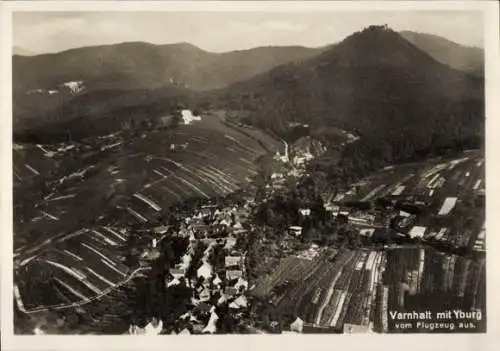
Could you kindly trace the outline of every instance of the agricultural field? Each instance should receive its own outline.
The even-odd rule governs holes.
[[[407,248],[391,249],[387,251],[387,264],[383,279],[383,283],[387,293],[381,295],[381,303],[386,307],[379,310],[398,311],[419,311],[428,310],[435,314],[449,310],[482,311],[482,320],[477,323],[476,328],[484,330],[486,309],[485,264],[485,258],[473,259],[455,255],[447,255],[430,248]],[[395,332],[401,332],[397,325],[397,321],[387,317],[386,331]],[[414,323],[413,327],[405,330],[414,332],[419,330]],[[453,316],[446,321],[453,321]]]
[[[14,185],[19,185],[24,181],[31,180],[49,171],[57,166],[57,161],[45,156],[45,152],[51,152],[47,150],[43,151],[35,145],[19,144],[14,143],[12,156],[13,162],[13,181]]]
[[[43,295],[29,290],[47,288],[57,281],[58,294],[52,294],[53,300],[48,303],[54,305],[89,299],[104,294],[111,288],[128,279],[131,273],[121,261],[120,247],[126,239],[126,228],[139,224],[153,225],[158,223],[172,205],[194,198],[209,198],[228,195],[247,183],[257,173],[259,159],[281,143],[253,129],[250,137],[236,125],[228,125],[215,116],[208,115],[188,124],[181,124],[174,129],[152,130],[133,137],[121,132],[72,144],[42,145],[14,144],[14,246],[19,296],[29,296],[29,300],[23,301],[26,309],[34,308],[41,303],[36,297]],[[46,287],[25,285],[32,276],[53,277]]]
[[[78,168],[73,167],[67,172],[64,157],[59,163],[43,180],[44,189],[28,181],[14,188],[14,211],[15,241],[19,246],[19,241],[43,241],[56,233],[67,233],[81,229],[83,223],[117,224],[111,222],[130,223],[148,223],[173,204],[192,198],[207,198],[226,195],[238,189],[257,173],[257,160],[266,152],[256,139],[247,137],[236,129],[227,127],[216,118],[205,117],[202,121],[180,127],[174,131],[155,131],[144,133],[142,137],[129,139],[121,135],[112,136],[92,150],[72,155],[71,158],[78,160]],[[50,162],[59,162],[47,155],[41,154],[36,156],[48,158]],[[19,167],[23,160],[18,160]]]
[[[423,200],[439,200],[449,197],[466,197],[470,195],[483,193],[485,188],[485,171],[484,154],[478,150],[471,150],[454,157],[430,159],[422,163],[412,163],[386,167],[354,185],[352,191],[338,195],[336,201],[370,201],[379,198],[402,198],[416,196]]]
[[[320,328],[327,328],[334,332],[342,332],[345,324],[358,325],[368,330],[371,312],[374,305],[376,287],[384,267],[383,252],[362,250],[329,251],[309,261],[290,257],[284,259],[271,277],[264,278],[258,282],[251,294],[261,294],[265,291],[271,291],[272,303],[283,313],[290,313],[300,318],[310,326]]]
[[[432,159],[424,164],[418,163],[400,165],[393,167],[388,167],[355,184],[351,190],[345,193],[337,195],[335,201],[339,203],[358,202],[367,203],[381,199],[395,201],[399,204],[397,209],[401,209],[408,213],[404,216],[398,216],[395,222],[397,231],[412,237],[418,237],[427,242],[446,245],[462,249],[469,249],[485,252],[485,244],[484,230],[485,222],[485,184],[484,155],[479,151],[473,150],[454,157]],[[408,218],[410,214],[414,215]]]
[[[484,329],[485,313],[485,259],[445,254],[427,246],[399,245],[380,250],[371,250],[365,249],[337,251],[330,249],[312,260],[308,260],[292,256],[282,259],[271,275],[260,278],[250,293],[262,301],[267,300],[283,315],[302,319],[307,332],[316,333],[322,332],[339,333],[379,332],[383,333],[402,332],[396,320],[391,318],[391,313],[427,310],[434,314],[449,310],[482,311],[483,318],[475,327]],[[404,329],[405,333],[419,331],[415,323],[414,329]]]
[[[56,236],[39,245],[26,248],[22,247],[15,252],[16,266],[15,278],[16,282],[16,298],[19,304],[25,311],[32,312],[45,309],[49,307],[54,308],[87,302],[98,296],[102,296],[131,277],[132,273],[128,266],[123,263],[122,249],[127,240],[129,233],[112,227],[101,227],[93,229],[87,229],[64,235]]]

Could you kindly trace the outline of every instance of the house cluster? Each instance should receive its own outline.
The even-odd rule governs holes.
[[[193,309],[178,319],[176,329],[180,335],[189,333],[200,334],[207,333],[212,334],[217,331],[217,322],[220,317],[217,313],[217,307],[227,305],[231,314],[236,316],[245,312],[248,306],[246,294],[248,283],[246,279],[245,260],[245,253],[236,247],[237,237],[246,233],[243,224],[249,213],[249,208],[247,204],[240,206],[227,206],[205,205],[198,208],[184,218],[178,232],[171,232],[171,228],[167,226],[161,226],[153,229],[153,233],[150,244],[146,250],[147,254],[143,255],[146,259],[153,259],[158,257],[158,243],[167,235],[175,235],[189,238],[189,245],[180,262],[170,269],[170,273],[165,282],[167,288],[183,284],[192,290],[191,301]],[[199,243],[204,243],[206,248],[201,259],[201,263],[194,276],[187,276],[188,270],[193,262],[194,254]],[[223,251],[224,261],[217,266],[213,266],[209,259],[216,249]]]
[[[299,140],[291,146],[288,143],[284,142],[285,146],[283,153],[277,151],[274,157],[275,160],[287,166],[286,174],[280,173],[275,173],[271,176],[274,185],[278,186],[285,181],[287,176],[301,177],[306,175],[306,167],[309,162],[322,154],[327,150],[325,146],[319,142],[307,137]]]
[[[161,334],[163,326],[163,325],[162,321],[155,318],[154,318],[143,328],[142,328],[136,325],[131,325],[129,328],[128,334],[133,335],[157,335]]]
[[[231,314],[237,316],[245,312],[248,305],[246,294],[248,287],[244,266],[245,257],[244,253],[234,249],[235,238],[228,238],[224,240],[218,239],[209,243],[205,250],[199,267],[194,278],[186,278],[186,270],[194,252],[193,241],[179,265],[170,271],[172,277],[166,281],[167,287],[184,283],[192,289],[191,303],[195,308],[180,317],[178,321],[178,329],[180,334],[192,333],[197,334],[212,334],[217,332],[217,322],[221,317],[216,313],[219,306],[227,305]],[[223,247],[225,255],[224,260],[224,265],[219,267],[210,265],[209,256],[216,245],[223,241],[226,243]]]

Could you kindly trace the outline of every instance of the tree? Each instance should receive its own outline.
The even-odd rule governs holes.
[[[203,242],[198,242],[190,264],[187,270],[186,275],[187,278],[192,278],[196,277],[197,271],[201,266],[202,265],[202,261],[201,260],[204,255],[204,252],[207,247]]]
[[[182,118],[180,114],[178,113],[174,113],[170,121],[169,127],[172,128],[176,128],[181,124],[182,120]]]

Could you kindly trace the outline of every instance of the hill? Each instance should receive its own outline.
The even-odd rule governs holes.
[[[16,122],[16,129],[23,129],[26,124],[45,123],[45,118],[39,115],[58,115],[57,110],[63,105],[73,101],[76,96],[103,91],[140,91],[167,88],[177,90],[205,90],[225,87],[232,83],[250,78],[285,63],[310,58],[325,48],[285,47],[262,47],[245,50],[222,53],[208,52],[186,43],[157,45],[141,42],[131,42],[112,45],[78,48],[58,53],[33,56],[13,56],[13,65],[14,117]],[[93,96],[99,101],[99,93]]]
[[[484,76],[484,52],[481,48],[464,46],[436,35],[406,31],[401,31],[400,34],[407,40],[423,51],[426,52],[436,60],[453,68],[479,76]]]
[[[257,167],[255,163],[260,156],[273,151],[280,145],[279,141],[259,131],[225,122],[223,117],[211,114],[167,128],[142,131],[139,135],[123,132],[87,139],[79,143],[39,144],[16,144],[13,151],[13,157],[15,185],[16,238],[24,238],[35,230],[40,239],[44,234],[52,235],[55,229],[72,230],[88,221],[95,221],[98,213],[106,217],[105,221],[118,221],[121,216],[113,211],[114,205],[121,205],[125,197],[130,196],[139,191],[152,197],[159,207],[166,209],[172,204],[193,198],[205,198],[227,195],[247,182],[246,178],[255,175]],[[152,220],[159,210],[152,211],[146,206],[142,215]],[[61,217],[63,213],[72,214],[70,222]],[[53,217],[42,215],[49,212]],[[30,220],[40,214],[41,218]],[[93,191],[96,196],[88,196]],[[108,209],[113,213],[103,213]],[[50,199],[60,198],[54,202]],[[131,215],[125,211],[124,216]]]
[[[247,184],[257,173],[261,156],[273,151],[281,144],[278,140],[251,128],[246,128],[226,122],[223,117],[215,115],[192,116],[190,111],[183,111],[183,123],[163,130],[145,131],[136,137],[124,132],[88,139],[80,143],[65,143],[46,145],[16,144],[13,151],[14,177],[14,235],[17,269],[16,280],[19,284],[19,292],[25,308],[29,310],[87,300],[106,293],[129,279],[133,273],[121,261],[123,252],[121,248],[130,232],[117,229],[161,226],[167,222],[173,206],[190,200],[211,199],[231,194]],[[80,291],[67,299],[41,292],[54,291],[54,280],[71,291]],[[89,271],[85,278],[77,279],[67,271]]]
[[[54,89],[66,82],[82,81],[87,89],[146,88],[155,88],[171,84],[187,87],[196,90],[203,90],[219,88],[238,81],[247,79],[284,63],[308,58],[324,50],[323,48],[309,48],[297,46],[281,47],[261,47],[245,50],[220,53],[208,52],[188,43],[158,45],[142,42],[128,42],[119,44],[77,48],[53,54],[46,54],[29,57],[15,56],[13,62],[13,81],[15,90]]]
[[[114,132],[121,129],[124,124],[129,124],[131,128],[135,128],[153,117],[161,117],[178,110],[188,102],[191,92],[185,88],[171,86],[157,89],[138,89],[134,90],[120,89],[99,90],[78,94],[74,96],[68,91],[48,97],[34,97],[29,100],[31,104],[25,105],[26,99],[18,105],[14,104],[14,138],[19,141],[34,141],[33,136],[41,143],[50,143],[54,141],[67,140],[70,133],[73,140]]]
[[[195,100],[200,108],[214,107],[245,112],[245,122],[283,134],[290,124],[297,122],[311,124],[313,130],[330,126],[340,128],[363,136],[361,141],[350,145],[350,149],[370,147],[371,159],[394,161],[405,160],[419,152],[423,153],[452,145],[477,143],[483,134],[484,118],[484,90],[482,78],[461,72],[439,62],[395,32],[383,27],[372,26],[350,36],[337,45],[327,47],[309,58],[286,63],[244,81],[240,81],[215,91],[199,92],[177,85],[154,89],[127,89],[127,84],[121,84],[119,89],[105,89],[97,83],[104,78],[97,75],[94,82],[98,88],[89,91],[79,85],[66,87],[64,92],[72,100],[56,101],[56,105],[42,104],[43,99],[36,104],[15,104],[15,111],[27,118],[16,119],[16,129],[22,129],[21,119],[31,128],[38,123],[43,126],[49,120],[55,123],[49,129],[56,132],[68,129],[87,130],[89,125],[103,124],[104,132],[112,132],[125,116],[142,119],[160,115],[184,104],[192,106]],[[189,44],[176,44],[165,48],[183,53],[185,67],[200,67],[193,64],[201,62],[207,53]],[[218,63],[229,72],[230,65],[219,62],[237,62],[236,56],[255,57],[245,62],[259,62],[254,58],[266,52],[275,52],[276,48],[259,48],[248,51],[214,55],[219,57]],[[129,71],[140,76],[137,80],[151,87],[158,76],[147,70],[133,70]],[[108,50],[125,49],[139,45],[147,47],[150,52],[157,52],[157,46],[143,43],[129,43],[104,48]],[[124,57],[120,67],[127,67],[126,62],[135,62],[136,53]],[[104,47],[74,49],[89,54]],[[34,109],[24,112],[20,105]],[[179,70],[187,77],[190,71]],[[176,67],[172,60],[167,67]]]
[[[431,149],[468,142],[483,135],[484,121],[484,87],[481,79],[453,69],[438,62],[392,30],[382,27],[372,26],[360,32],[355,33],[336,46],[317,56],[306,61],[284,65],[245,82],[238,83],[218,92],[218,105],[223,106],[237,105],[252,112],[246,122],[283,134],[291,122],[309,123],[313,129],[326,126],[338,127],[362,136],[358,142],[350,144],[345,153],[353,155],[366,154],[361,158],[372,168],[384,160],[389,162],[400,161],[414,156],[419,152],[426,153]],[[357,157],[349,157],[351,162],[356,162]]]

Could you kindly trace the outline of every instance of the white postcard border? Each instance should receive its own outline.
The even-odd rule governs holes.
[[[500,275],[497,270],[500,256],[500,235],[496,235],[495,230],[500,227],[498,212],[500,208],[500,173],[500,137],[495,135],[500,129],[500,103],[496,102],[500,94],[498,5],[496,1],[321,1],[271,1],[267,2],[247,1],[170,1],[23,1],[7,2],[0,2],[1,14],[1,80],[0,157],[2,167],[0,196],[1,236],[1,325],[2,349],[9,350],[180,350],[200,349],[207,350],[288,350],[297,349],[386,350],[390,348],[428,350],[494,350],[500,329],[499,314],[494,312],[500,310]],[[12,89],[11,85],[12,11],[248,11],[271,12],[344,11],[416,11],[450,10],[465,11],[475,10],[484,12],[485,18],[486,133],[486,171],[487,193],[486,199],[487,247],[487,295],[488,317],[486,334],[462,334],[440,335],[421,334],[401,335],[279,335],[167,336],[13,336],[12,259],[12,174],[11,147]]]

